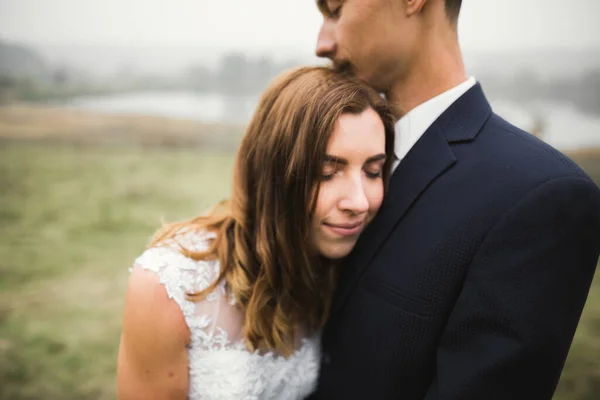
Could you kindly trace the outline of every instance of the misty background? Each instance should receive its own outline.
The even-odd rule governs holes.
[[[116,363],[122,321],[123,299],[131,265],[161,223],[189,219],[229,196],[235,152],[261,92],[278,73],[294,65],[327,63],[313,54],[321,19],[313,0],[0,0],[0,400],[60,399],[65,400],[114,400]],[[458,28],[468,73],[479,80],[496,113],[560,149],[600,184],[600,2],[596,0],[464,0]],[[593,400],[600,398],[600,279],[594,279],[554,400]]]
[[[0,0],[0,98],[1,102],[32,101],[109,113],[146,114],[224,123],[245,123],[254,110],[258,96],[276,74],[294,65],[326,63],[313,54],[321,17],[312,0],[234,0],[225,2],[198,0],[114,0],[92,1],[66,0]],[[579,0],[567,3],[555,0],[479,0],[464,2],[459,24],[459,33],[468,72],[479,80],[497,112],[520,127],[538,134],[557,147],[578,148],[600,145],[600,34],[597,27],[600,3],[592,0]]]

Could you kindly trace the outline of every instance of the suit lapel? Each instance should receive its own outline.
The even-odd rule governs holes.
[[[362,234],[356,246],[344,263],[337,290],[333,300],[332,311],[339,309],[364,271],[368,266],[394,228],[419,197],[435,179],[453,166],[457,161],[448,142],[467,141],[473,139],[490,116],[491,110],[478,83],[452,105],[424,134],[398,166],[391,178],[390,185],[378,214]]]

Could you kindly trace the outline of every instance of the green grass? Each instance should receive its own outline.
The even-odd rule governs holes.
[[[195,150],[164,150],[26,145],[7,145],[0,149],[0,399],[114,399],[115,366],[121,322],[122,301],[130,263],[143,249],[153,231],[165,220],[176,220],[200,214],[212,204],[229,195],[233,159],[231,154],[213,155]]]
[[[121,322],[123,294],[131,262],[143,249],[153,231],[165,220],[177,220],[199,214],[211,205],[229,195],[233,154],[211,154],[199,150],[156,149],[27,144],[13,144],[0,142],[0,399],[20,400],[25,399],[114,399],[116,358]],[[600,283],[597,279],[594,284],[555,399],[572,400],[597,399],[600,389]],[[600,179],[600,158],[583,160],[582,165]]]

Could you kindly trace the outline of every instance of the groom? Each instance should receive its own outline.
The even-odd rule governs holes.
[[[358,76],[385,95],[398,116],[395,168],[384,204],[344,265],[329,321],[323,332],[323,355],[319,385],[313,399],[492,400],[551,399],[584,305],[600,252],[600,190],[574,163],[545,143],[511,125],[493,113],[479,83],[466,75],[456,33],[461,0],[318,0],[324,19],[318,38],[317,55],[330,58],[339,69]]]

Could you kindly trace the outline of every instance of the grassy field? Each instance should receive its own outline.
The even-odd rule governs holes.
[[[7,121],[0,112],[0,157],[0,400],[45,399],[115,399],[114,383],[117,348],[120,330],[123,294],[131,261],[142,251],[154,229],[160,225],[162,219],[175,220],[198,214],[216,202],[228,196],[233,157],[231,152],[211,153],[195,148],[157,147],[129,140],[125,146],[101,146],[74,140],[48,138],[43,140],[8,140],[6,132],[18,120]],[[600,280],[596,278],[555,399],[566,400],[597,399],[600,395]],[[573,155],[579,163],[600,181],[600,154],[590,152]],[[115,126],[125,126],[130,122],[114,119]],[[172,130],[183,129],[173,122]],[[60,131],[70,131],[70,124]]]
[[[232,161],[231,155],[212,155],[190,150],[170,150],[102,148],[19,144],[0,147],[0,399],[113,399],[116,352],[119,336],[123,295],[130,263],[143,249],[152,231],[160,225],[161,219],[174,220],[197,214],[228,195]]]

